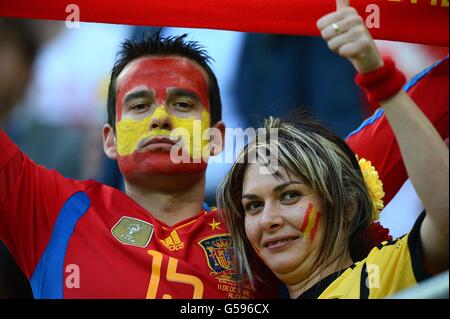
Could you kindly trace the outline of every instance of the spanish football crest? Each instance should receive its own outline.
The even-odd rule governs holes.
[[[146,247],[150,241],[153,233],[154,226],[147,222],[131,217],[123,216],[115,225],[111,230],[113,236],[123,244],[135,246],[140,247]]]
[[[231,282],[235,283],[239,275],[234,267],[236,261],[230,236],[226,234],[222,234],[206,238],[198,242],[198,243],[203,249],[207,258],[208,266],[213,271],[209,274],[216,277],[221,282]]]

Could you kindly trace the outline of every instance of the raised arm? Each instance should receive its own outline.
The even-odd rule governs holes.
[[[80,183],[63,177],[54,170],[49,170],[36,164],[23,153],[0,128],[0,239],[6,245],[26,276],[30,278],[50,238],[51,233],[59,213],[65,202],[72,194],[83,189]]]
[[[437,273],[448,268],[449,214],[449,151],[443,140],[433,126],[410,97],[401,90],[388,97],[379,101],[394,132],[401,151],[407,172],[417,192],[423,203],[427,213],[420,230],[425,268],[432,273]],[[362,19],[355,10],[349,6],[349,0],[337,0],[337,11],[325,16],[318,21],[317,25],[331,50],[350,60],[360,74],[370,74],[385,65],[370,34],[366,28]]]

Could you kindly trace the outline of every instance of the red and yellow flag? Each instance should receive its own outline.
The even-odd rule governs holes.
[[[315,22],[322,16],[334,10],[336,5],[335,0],[285,0],[281,1],[265,0],[132,0],[122,2],[114,0],[77,0],[75,4],[79,7],[80,20],[86,22],[98,22],[139,25],[205,28],[267,33],[319,36]],[[370,29],[375,39],[380,39],[447,46],[449,38],[448,27],[448,0],[351,0],[350,4],[355,7],[363,17],[368,18],[373,12],[374,5],[379,8],[379,27]],[[0,16],[12,17],[66,20],[70,13],[68,2],[48,0],[23,0],[19,1],[0,1]]]

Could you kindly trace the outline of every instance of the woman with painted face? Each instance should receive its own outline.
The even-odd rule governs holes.
[[[286,285],[290,298],[384,298],[448,269],[449,161],[449,150],[434,128],[412,100],[401,89],[406,79],[391,59],[381,57],[373,40],[356,11],[348,5],[348,1],[337,0],[337,11],[323,17],[316,23],[330,49],[350,60],[358,72],[356,81],[367,93],[370,100],[380,104],[397,138],[408,173],[425,209],[410,232],[398,239],[384,241],[373,247],[373,223],[378,217],[381,191],[374,171],[370,171],[370,163],[358,158],[340,138],[313,120],[298,114],[284,119],[270,118],[265,122],[266,136],[248,143],[218,190],[218,205],[231,232],[237,254],[239,271],[254,283],[268,281],[265,270],[269,270]],[[273,165],[275,157],[277,165]]]

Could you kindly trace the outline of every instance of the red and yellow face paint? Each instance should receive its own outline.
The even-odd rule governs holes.
[[[208,144],[208,140],[202,138],[203,133],[209,129],[210,125],[210,114],[205,109],[201,114],[201,119],[189,118],[181,118],[168,114],[164,106],[162,105],[157,107],[153,114],[140,120],[130,119],[124,119],[117,123],[117,151],[120,156],[127,156],[132,154],[137,151],[140,144],[144,141],[152,138],[165,136],[177,141],[181,140],[184,148],[190,157],[195,162],[201,158],[207,158],[208,154],[203,152]],[[168,118],[174,128],[172,131],[164,129],[155,129],[149,130],[150,124],[154,118],[159,119]]]
[[[204,133],[210,126],[210,118],[207,79],[205,71],[189,59],[178,57],[143,57],[132,62],[122,71],[117,80],[117,101],[116,108],[117,148],[119,165],[123,175],[149,173],[159,173],[166,174],[197,171],[206,169],[206,162],[197,160],[208,155],[203,153],[209,141],[202,138]],[[176,163],[170,160],[170,152],[161,152],[155,151],[141,152],[137,151],[141,142],[156,137],[169,137],[173,140],[181,141],[184,149],[192,160],[190,163]],[[174,89],[190,92],[198,98],[201,110],[197,112],[174,114],[168,110],[167,105],[170,93]],[[129,113],[124,104],[125,98],[128,94],[140,89],[150,91],[154,97],[154,110],[144,116],[135,116]],[[164,119],[170,123],[170,129],[152,128],[151,124],[155,119],[160,120]]]
[[[314,241],[317,231],[319,224],[320,219],[322,214],[316,210],[312,203],[309,203],[302,223],[299,229],[304,235],[305,237],[309,238],[311,242]]]

